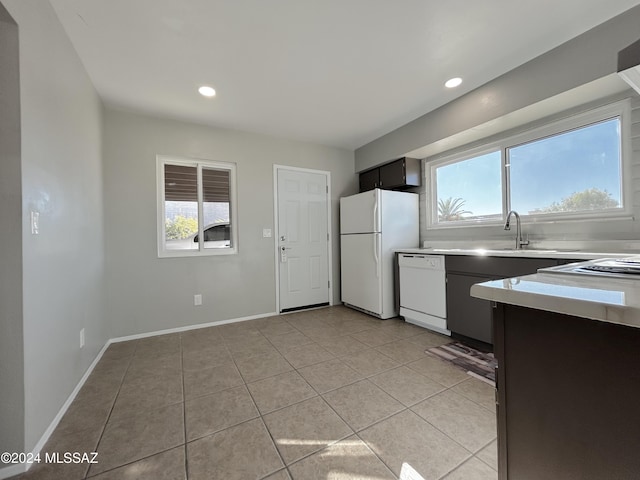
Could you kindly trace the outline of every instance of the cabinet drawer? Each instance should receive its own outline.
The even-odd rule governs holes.
[[[538,269],[557,265],[557,261],[553,259],[525,258],[490,257],[484,256],[465,256],[449,255],[446,260],[446,267],[448,272],[452,272],[467,273],[492,278],[498,277],[502,278],[526,275],[535,273]]]

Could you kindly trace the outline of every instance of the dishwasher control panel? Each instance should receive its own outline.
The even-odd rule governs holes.
[[[445,257],[441,255],[410,254],[409,254],[400,254],[398,261],[400,267],[410,267],[427,269],[438,270],[444,270],[444,263]]]

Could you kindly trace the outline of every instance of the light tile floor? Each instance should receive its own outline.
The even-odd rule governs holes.
[[[397,319],[382,321],[343,307],[333,307],[113,344],[108,348],[43,450],[49,452],[98,452],[97,464],[37,464],[21,479],[143,479],[164,480],[244,479],[296,480],[332,479],[497,480],[496,424],[493,388],[447,363],[424,353],[425,349],[451,340]]]

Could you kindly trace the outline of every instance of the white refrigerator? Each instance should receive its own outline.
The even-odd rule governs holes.
[[[394,317],[398,315],[395,298],[394,282],[395,264],[395,250],[403,248],[419,247],[419,194],[386,190],[375,189],[340,199],[341,267],[341,291],[343,303],[383,319]]]

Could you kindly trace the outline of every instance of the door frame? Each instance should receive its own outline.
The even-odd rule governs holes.
[[[325,175],[327,184],[327,231],[329,239],[327,243],[328,281],[329,281],[328,292],[329,305],[333,305],[333,291],[334,287],[333,274],[333,258],[332,249],[333,239],[331,226],[332,222],[331,208],[332,204],[331,189],[331,172],[329,171],[312,169],[274,164],[273,169],[274,205],[274,245],[275,279],[276,311],[278,315],[282,314],[280,310],[280,288],[279,229],[278,206],[278,172],[281,170],[296,171],[300,172]]]

